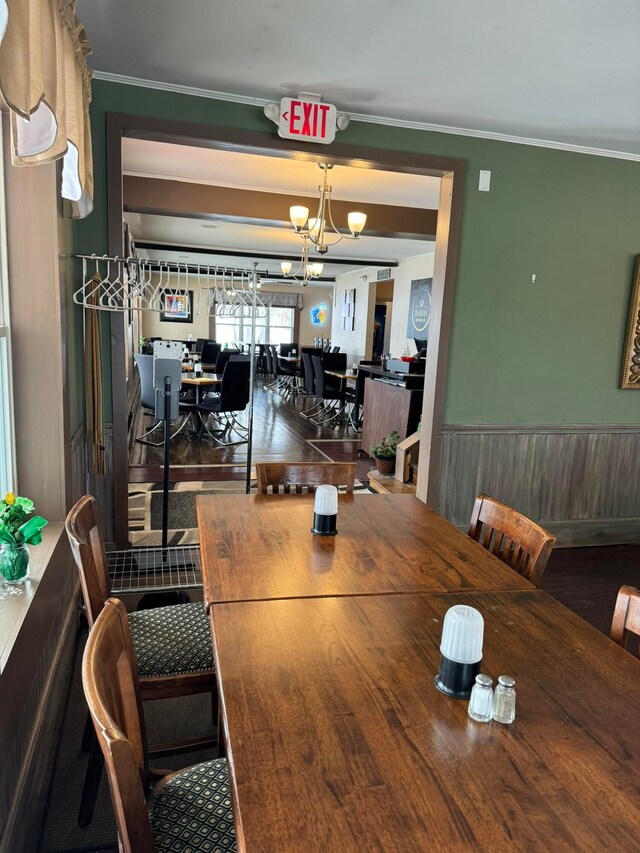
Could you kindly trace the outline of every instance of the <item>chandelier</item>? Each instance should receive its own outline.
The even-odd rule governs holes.
[[[295,231],[314,244],[316,252],[323,254],[327,252],[329,246],[335,245],[344,238],[351,239],[358,239],[365,226],[367,217],[364,213],[356,211],[348,212],[348,227],[351,234],[341,234],[333,221],[331,210],[331,198],[332,188],[328,182],[328,171],[333,168],[332,164],[321,163],[317,164],[323,171],[323,184],[318,186],[320,197],[317,215],[313,218],[309,218],[309,208],[301,205],[290,206],[290,218]]]
[[[303,286],[307,286],[310,280],[316,279],[321,275],[323,268],[323,264],[316,262],[309,262],[309,238],[306,234],[302,234],[304,242],[300,261],[296,270],[292,273],[292,263],[287,261],[281,261],[281,268],[283,275],[287,278],[291,278],[298,282]]]

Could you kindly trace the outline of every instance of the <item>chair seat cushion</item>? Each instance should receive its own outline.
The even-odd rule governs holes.
[[[213,853],[219,851],[236,851],[236,843],[226,759],[219,759],[196,765],[180,773],[161,787],[151,803],[150,816],[155,853]]]
[[[128,614],[133,646],[140,678],[162,677],[202,671],[213,670],[213,660],[212,641],[208,617],[204,611],[203,604],[198,602],[142,610]]]

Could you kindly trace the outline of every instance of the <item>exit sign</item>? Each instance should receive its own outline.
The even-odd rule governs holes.
[[[335,106],[331,104],[297,98],[283,98],[280,103],[280,112],[278,124],[278,133],[283,138],[328,144],[334,141],[336,132],[337,110]]]

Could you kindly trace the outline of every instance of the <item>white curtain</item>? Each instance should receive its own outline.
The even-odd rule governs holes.
[[[12,140],[12,163],[18,166],[28,166],[63,159],[61,195],[71,201],[74,218],[85,218],[93,209],[93,171],[89,111],[92,73],[85,60],[91,50],[85,31],[76,14],[76,0],[0,0],[0,91],[11,112]]]

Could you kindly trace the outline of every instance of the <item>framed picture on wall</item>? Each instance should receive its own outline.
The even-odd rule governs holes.
[[[620,389],[635,389],[640,390],[640,254],[636,258],[632,287],[631,298],[628,315],[620,385]]]
[[[354,331],[355,313],[355,302],[356,290],[354,288],[345,290],[344,295],[344,301],[341,314],[343,323],[343,330],[348,331]]]
[[[193,323],[193,290],[181,291],[164,290],[162,293],[162,309],[160,317],[161,321],[166,322]]]

